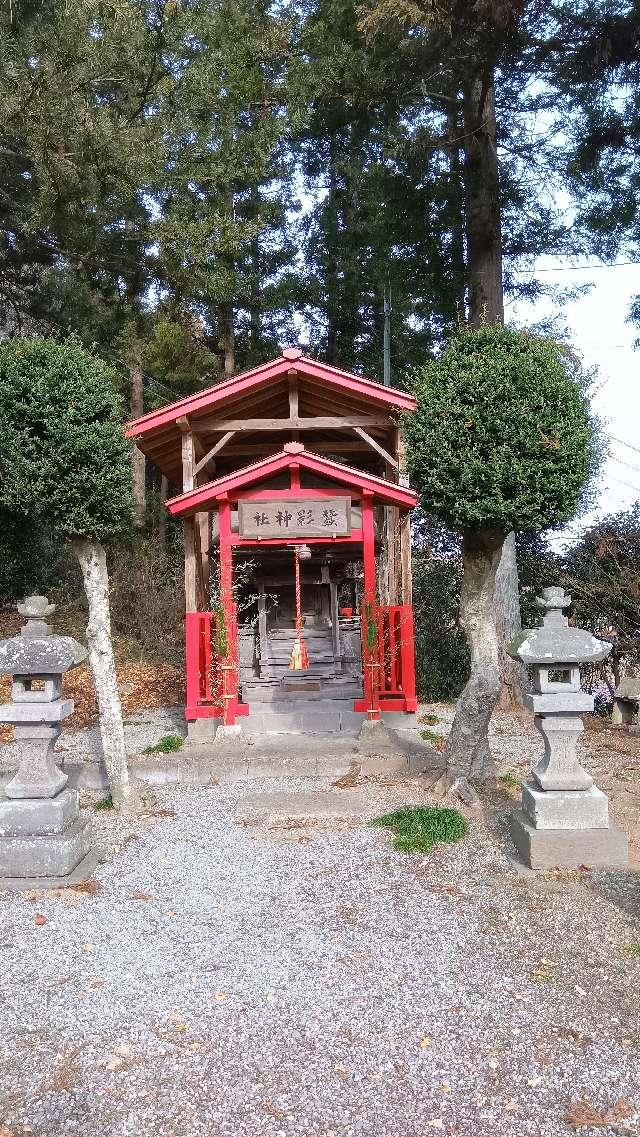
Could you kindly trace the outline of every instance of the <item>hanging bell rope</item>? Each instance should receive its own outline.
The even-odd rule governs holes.
[[[296,635],[291,654],[289,665],[289,670],[307,670],[309,666],[309,660],[307,648],[302,635],[303,623],[300,560],[300,549],[296,546],[294,550],[296,618],[295,625]]]

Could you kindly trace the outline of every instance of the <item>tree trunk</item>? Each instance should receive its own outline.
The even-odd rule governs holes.
[[[261,334],[261,249],[260,234],[258,230],[251,240],[249,253],[250,261],[249,335],[250,356],[252,364],[258,363],[259,358]],[[251,188],[252,216],[255,223],[259,220],[261,207],[259,191],[257,185]]]
[[[87,640],[90,662],[98,703],[101,735],[104,759],[109,778],[113,803],[120,808],[134,806],[136,795],[128,775],[121,705],[118,691],[111,633],[109,601],[109,586],[105,551],[100,541],[75,538],[71,543],[80,565],[88,606]]]
[[[228,379],[235,374],[235,351],[233,306],[229,304],[222,304],[219,309],[219,340],[223,377]]]
[[[139,529],[144,528],[146,519],[146,490],[145,486],[146,464],[145,456],[134,444],[132,452],[132,472],[134,511],[134,526]],[[143,376],[141,368],[136,365],[131,365],[129,370],[131,392],[130,397],[131,413],[133,418],[138,418],[144,414]]]
[[[464,150],[465,156],[463,168],[466,220],[467,266],[469,294],[468,319],[470,326],[476,328],[485,323],[504,323],[504,314],[499,174],[496,144],[497,132],[493,73],[488,67],[484,73],[478,76],[463,90]],[[495,616],[499,646],[499,661],[501,680],[500,709],[521,706],[525,677],[524,667],[508,656],[506,649],[509,642],[520,629],[519,587],[514,535],[510,534],[504,545],[496,586]]]
[[[478,327],[485,322],[504,322],[504,310],[502,275],[502,254],[498,164],[496,145],[496,124],[493,73],[489,70],[475,78],[463,90],[464,149],[465,155],[463,170],[466,212],[467,266],[469,293],[469,308],[468,321],[471,327]]]
[[[488,741],[489,721],[500,692],[499,649],[494,616],[495,582],[505,535],[501,530],[465,530],[463,536],[463,578],[460,608],[460,622],[466,635],[471,653],[471,675],[456,705],[455,714],[445,753],[448,774],[457,779],[487,780],[493,776],[494,768]]]
[[[457,107],[448,106],[447,115],[447,134],[449,142],[449,178],[448,193],[452,208],[450,260],[459,319],[463,318],[465,307],[466,273],[465,254],[465,216],[464,181],[460,156],[461,140],[463,133],[459,120],[459,112]]]
[[[501,681],[501,690],[498,702],[499,710],[507,710],[522,706],[526,679],[526,670],[523,664],[508,655],[507,648],[510,642],[522,630],[519,596],[519,586],[516,553],[515,535],[512,531],[505,539],[496,577],[494,612],[499,645],[499,661]]]
[[[327,213],[326,237],[327,335],[326,360],[329,364],[337,362],[337,334],[339,314],[337,246],[338,232],[337,203],[337,182],[336,153],[337,141],[335,135],[331,135],[329,143],[329,189],[326,207]]]

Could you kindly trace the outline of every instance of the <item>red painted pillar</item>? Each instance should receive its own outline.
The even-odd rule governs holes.
[[[231,506],[228,498],[220,501],[219,508],[220,601],[225,623],[227,648],[226,657],[220,661],[222,679],[223,721],[224,725],[233,725],[235,721],[238,697],[237,613],[233,595],[233,569],[231,535]]]
[[[363,558],[364,578],[364,592],[361,616],[361,625],[365,707],[369,720],[374,721],[380,719],[379,690],[379,625],[377,607],[377,590],[375,556],[375,537],[373,499],[371,494],[364,494],[362,500]]]

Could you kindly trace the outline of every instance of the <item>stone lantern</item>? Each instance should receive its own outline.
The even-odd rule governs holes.
[[[12,675],[11,703],[0,706],[0,722],[13,724],[22,754],[17,772],[4,786],[0,795],[0,876],[5,884],[54,884],[85,879],[94,870],[96,859],[91,849],[91,826],[88,820],[79,818],[78,791],[66,788],[68,777],[55,764],[54,747],[63,722],[73,711],[73,700],[62,697],[62,675],[87,657],[87,650],[71,637],[52,635],[47,619],[56,609],[44,596],[29,596],[17,609],[27,620],[19,635],[0,641],[0,674]]]
[[[522,807],[511,819],[511,834],[517,849],[525,862],[533,868],[596,866],[626,866],[628,862],[628,843],[625,833],[609,824],[607,796],[593,784],[593,779],[581,765],[578,755],[578,741],[584,729],[582,714],[593,711],[595,699],[581,689],[580,664],[604,661],[612,646],[580,628],[570,627],[563,612],[572,602],[561,587],[547,587],[536,602],[544,611],[541,627],[524,631],[509,645],[509,654],[523,662],[532,672],[532,693],[525,695],[525,706],[534,711],[534,723],[544,739],[545,753],[532,772],[532,780],[523,786]]]

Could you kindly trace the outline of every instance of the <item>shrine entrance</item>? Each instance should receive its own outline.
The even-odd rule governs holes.
[[[237,576],[248,582],[238,589],[239,684],[243,701],[269,702],[321,698],[359,699],[363,697],[359,607],[362,590],[362,566],[350,553],[314,545],[311,539],[300,548],[300,613],[303,639],[309,664],[303,669],[292,667],[292,656],[296,639],[297,606],[295,580],[295,546],[260,554],[239,563]]]
[[[185,554],[187,719],[217,718],[228,727],[244,721],[259,704],[317,698],[351,705],[351,715],[376,719],[387,710],[413,712],[416,708],[409,517],[417,496],[403,483],[401,439],[396,416],[416,406],[412,396],[310,360],[297,349],[285,349],[282,358],[131,423],[127,432],[174,483],[181,468],[182,491],[165,503],[171,515],[184,520]]]

